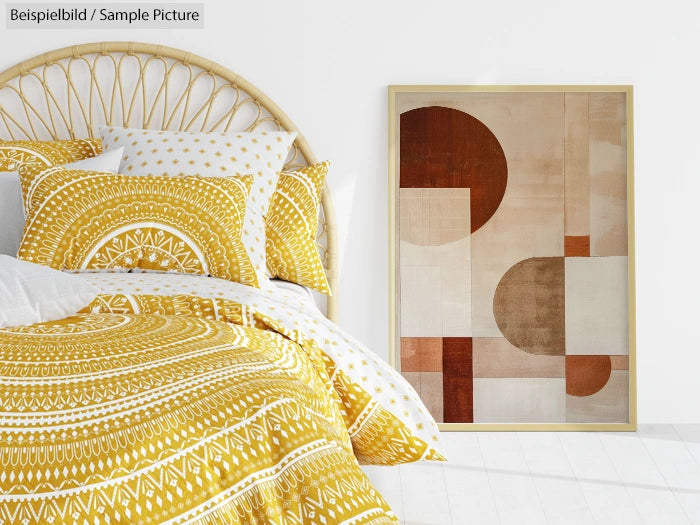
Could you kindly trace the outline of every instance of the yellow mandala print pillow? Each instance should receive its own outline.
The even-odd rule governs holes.
[[[246,202],[253,180],[252,176],[221,178],[135,176],[72,170],[54,166],[44,172],[35,192],[18,255],[21,259],[59,269],[73,270],[92,269],[137,269],[194,274],[206,274],[253,286],[258,286],[256,274],[241,239],[241,233]]]
[[[0,141],[0,172],[15,171],[25,168],[33,172],[41,171],[40,169],[73,162],[93,157],[101,153],[102,149],[102,139],[76,139],[74,140],[40,141]],[[22,183],[22,192],[26,194],[26,185]]]
[[[331,292],[316,242],[318,223],[318,211],[329,163],[327,161],[292,172],[282,172],[271,200],[266,221],[266,253],[268,270],[271,276],[312,288],[330,295]]]
[[[11,171],[17,171],[21,166],[32,165],[42,165],[48,167],[55,165],[76,161],[95,156],[102,152],[102,139],[75,139],[73,140],[41,141],[0,141],[0,172]]]

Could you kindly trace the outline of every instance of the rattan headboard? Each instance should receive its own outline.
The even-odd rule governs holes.
[[[93,137],[103,124],[161,130],[214,130],[249,131],[257,128],[266,129],[298,131],[286,114],[257,88],[235,73],[213,62],[193,54],[161,45],[127,42],[101,42],[72,46],[49,52],[22,62],[0,74],[0,139],[5,140],[81,138]],[[333,207],[329,191],[325,187],[317,242],[324,262],[333,296],[328,299],[326,315],[334,321],[337,315],[337,237]],[[286,167],[314,164],[317,160],[303,136],[299,134]]]

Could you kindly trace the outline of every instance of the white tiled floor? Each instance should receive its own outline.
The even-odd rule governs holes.
[[[392,467],[368,467],[364,469],[403,523],[410,525],[482,524],[555,525],[599,524],[604,525],[644,524],[665,525],[700,524],[700,425],[640,425],[638,433],[442,433],[442,443],[449,460],[446,464],[424,463]]]

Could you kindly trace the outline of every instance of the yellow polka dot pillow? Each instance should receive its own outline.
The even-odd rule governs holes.
[[[271,200],[266,221],[266,250],[268,271],[271,277],[276,277],[308,287],[330,295],[330,290],[323,265],[316,242],[318,223],[318,212],[324,185],[330,162],[324,162],[292,172],[282,172]]]
[[[243,235],[243,240],[261,284],[266,288],[267,282],[265,256],[265,215],[279,176],[296,136],[297,132],[203,132],[146,130],[105,126],[100,130],[105,150],[118,147],[125,147],[119,172],[127,175],[196,176],[217,177],[250,174],[255,176],[248,200]]]
[[[18,255],[20,259],[62,270],[106,269],[139,269],[194,274],[206,274],[254,286],[259,283],[241,238],[246,202],[254,176],[220,178],[198,177],[138,177],[107,173],[71,170],[55,166],[45,171],[34,194]]]

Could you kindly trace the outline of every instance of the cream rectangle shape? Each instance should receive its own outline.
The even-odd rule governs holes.
[[[474,423],[560,423],[566,420],[566,387],[564,378],[474,378],[473,383],[473,397]]]
[[[473,377],[478,378],[521,378],[532,377],[537,378],[554,377],[565,378],[565,356],[534,355],[517,348],[504,338],[475,338],[473,340]]]
[[[627,255],[627,141],[626,118],[626,93],[589,93],[589,153],[590,175],[590,256],[618,256]]]
[[[401,266],[400,293],[401,302],[400,317],[401,337],[442,337],[442,332],[442,294],[441,290],[442,272],[440,266]]]
[[[444,418],[443,401],[443,376],[442,372],[420,372],[420,385],[421,387],[420,396],[426,407],[430,413],[437,422],[443,422]]]
[[[566,257],[565,262],[565,325],[566,353],[570,355],[627,355],[629,351],[628,314],[628,258],[623,256],[609,257]]]
[[[589,93],[565,93],[565,124],[564,153],[565,202],[564,233],[569,236],[585,236],[590,234],[589,215],[589,136],[588,115]]]
[[[466,188],[400,188],[400,217],[399,266],[401,274],[400,314],[401,322],[401,337],[468,337],[472,335],[471,324],[471,247],[469,205],[470,190]],[[425,282],[419,284],[416,267],[436,267],[440,269],[440,302],[438,306],[435,291],[424,290]],[[441,319],[441,328],[437,328],[436,313]],[[424,304],[412,304],[415,300]],[[428,282],[432,282],[433,277],[428,277]],[[427,324],[420,319],[427,319]]]

